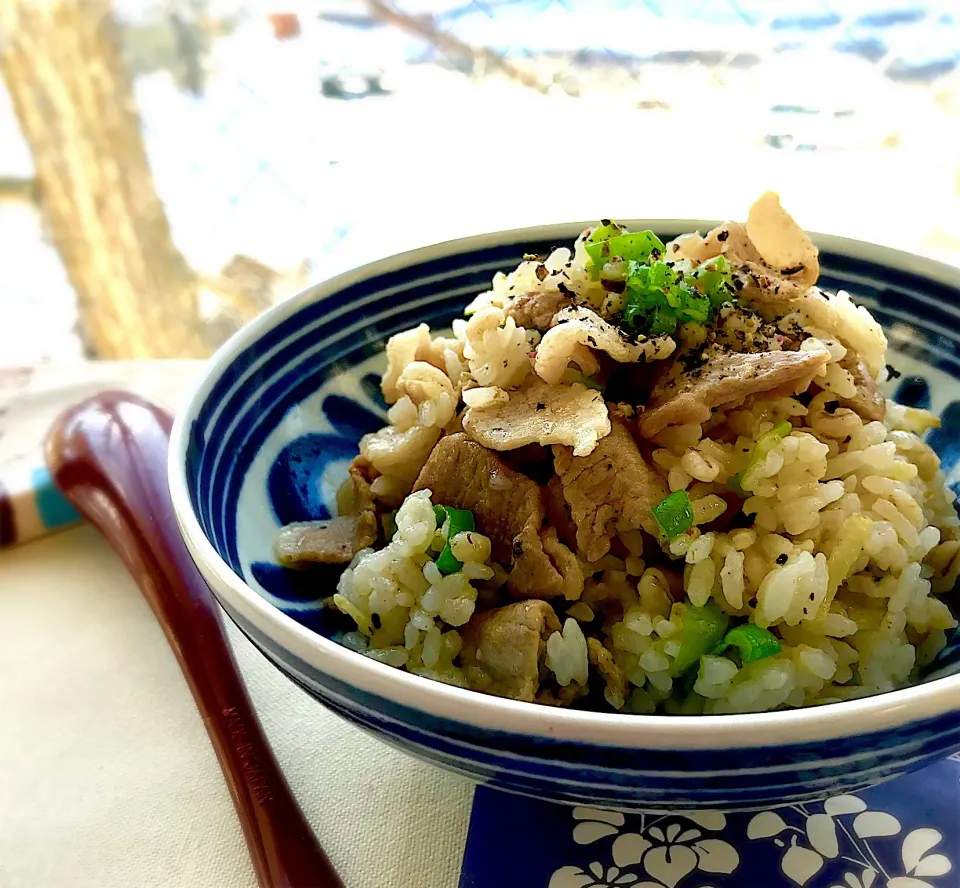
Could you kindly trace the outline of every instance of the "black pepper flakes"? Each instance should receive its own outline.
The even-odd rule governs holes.
[[[523,553],[523,543],[518,539],[514,541],[512,548],[512,553],[514,558],[518,558],[522,557]]]
[[[800,264],[792,267],[782,269],[780,273],[786,276],[796,274],[804,270],[804,264]]]
[[[776,559],[776,563],[779,565],[785,565],[788,560],[788,555],[785,553],[781,553]]]
[[[675,252],[679,252],[680,247],[679,244],[674,243],[671,247],[672,252],[677,253]]]
[[[374,629],[379,630],[382,626],[382,622],[381,618],[379,614],[375,612],[371,614],[371,623]]]
[[[549,276],[549,271],[545,265],[541,264],[536,267],[535,273],[538,280],[542,282]]]
[[[612,224],[610,219],[601,219],[601,225],[607,227],[611,226],[611,224]]]
[[[546,404],[542,402],[538,402],[535,407],[536,411],[542,411],[546,409]]]
[[[718,233],[717,238],[718,241],[723,242],[727,240],[729,236],[729,231],[725,229]]]
[[[891,364],[887,364],[886,367],[889,379],[897,379],[901,377],[902,373],[894,368]]]
[[[557,285],[558,290],[565,295],[572,298],[574,294],[570,289],[564,282],[560,281]]]

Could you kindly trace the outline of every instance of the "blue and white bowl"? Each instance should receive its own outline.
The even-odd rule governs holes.
[[[960,749],[960,637],[954,640],[918,687],[853,702],[768,714],[697,717],[636,716],[563,710],[506,700],[432,682],[373,661],[336,643],[345,626],[320,601],[316,584],[296,586],[272,561],[272,542],[278,528],[289,521],[327,518],[334,506],[334,493],[362,435],[384,424],[385,406],[378,391],[387,337],[421,322],[443,329],[499,270],[513,268],[523,253],[547,253],[554,244],[568,243],[587,225],[575,223],[495,233],[423,248],[365,266],[310,289],[259,317],[219,350],[174,427],[169,466],[170,486],[181,530],[195,560],[228,614],[276,666],[319,701],[380,738],[429,762],[500,788],[570,803],[627,808],[744,809],[799,802],[857,789],[900,775]],[[823,287],[847,289],[874,312],[890,336],[892,361],[903,375],[894,386],[900,399],[938,412],[944,426],[929,435],[953,484],[960,474],[960,271],[904,253],[834,237],[820,236]],[[664,238],[709,226],[708,222],[646,220],[631,223],[632,228],[653,228]]]

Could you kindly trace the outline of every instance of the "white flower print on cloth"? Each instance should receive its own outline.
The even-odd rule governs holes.
[[[580,807],[573,810],[573,819],[578,821],[573,830],[573,839],[577,844],[585,845],[613,838],[609,851],[613,866],[606,868],[598,860],[585,869],[573,866],[560,867],[552,876],[548,888],[606,888],[613,885],[637,888],[677,888],[690,874],[732,874],[741,862],[737,850],[727,842],[707,834],[725,829],[725,815],[710,812],[685,815],[639,814],[640,831],[622,832],[627,819],[622,814]]]
[[[831,860],[850,865],[839,882],[832,883],[829,888],[937,888],[945,883],[926,881],[950,873],[954,866],[944,854],[931,852],[944,839],[940,831],[930,828],[915,828],[903,839],[900,851],[901,873],[893,872],[883,866],[874,847],[875,842],[897,838],[903,830],[900,821],[888,812],[868,810],[865,802],[857,796],[843,795],[826,800],[821,806],[796,805],[776,811],[764,811],[753,816],[746,829],[749,840],[771,840],[784,851],[780,861],[781,872],[794,884],[805,887]]]
[[[477,788],[461,873],[461,888],[960,888],[960,761],[946,759],[920,771],[880,785],[830,799],[760,811],[726,813],[610,811],[589,807],[567,807],[526,797],[507,795],[488,787]]]

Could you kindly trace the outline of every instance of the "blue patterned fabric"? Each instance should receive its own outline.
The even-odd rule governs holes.
[[[514,265],[523,252],[547,253],[552,245],[573,239],[577,228],[558,226],[540,240],[498,243],[415,261],[400,256],[389,271],[359,275],[321,300],[301,299],[266,335],[234,357],[201,406],[192,425],[187,470],[192,501],[204,532],[229,566],[266,599],[308,628],[335,640],[348,625],[322,604],[334,585],[285,572],[273,564],[272,539],[282,522],[327,517],[334,507],[334,494],[363,433],[382,425],[385,409],[377,384],[385,339],[420,322],[442,329],[474,294],[487,288],[494,272]],[[474,777],[487,785],[580,804],[671,808],[688,811],[801,803],[856,790],[924,766],[960,748],[960,719],[951,713],[876,734],[852,734],[817,743],[781,742],[775,746],[701,750],[651,748],[628,749],[483,728],[409,707],[334,679],[293,655],[228,607],[231,616],[276,665],[317,699],[379,737],[440,766]],[[930,437],[955,488],[960,438],[960,308],[956,289],[933,277],[909,270],[907,262],[871,262],[834,249],[821,251],[823,287],[850,290],[885,323],[899,380],[892,383],[911,404],[926,405],[943,417],[944,427]],[[937,674],[960,670],[960,646],[955,638],[934,665]],[[687,227],[659,230],[666,239]]]
[[[479,788],[475,795],[459,885],[463,888],[726,888],[955,888],[960,882],[960,762],[947,759],[906,778],[852,795],[837,796],[823,802],[745,813],[624,813],[562,806]]]

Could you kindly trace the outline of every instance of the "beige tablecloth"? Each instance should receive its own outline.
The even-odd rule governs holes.
[[[233,807],[192,698],[158,625],[123,566],[92,529],[83,527],[0,553],[0,887],[5,888],[247,888],[255,883]],[[349,888],[455,888],[473,791],[470,783],[403,756],[331,714],[288,681],[231,627],[230,637],[250,693],[280,763],[319,838]],[[197,368],[181,364],[169,372],[159,365],[86,367],[81,371],[46,368],[10,403],[0,421],[1,438],[8,453],[28,456],[47,413],[98,387],[101,380],[124,384],[168,403],[176,403]]]

